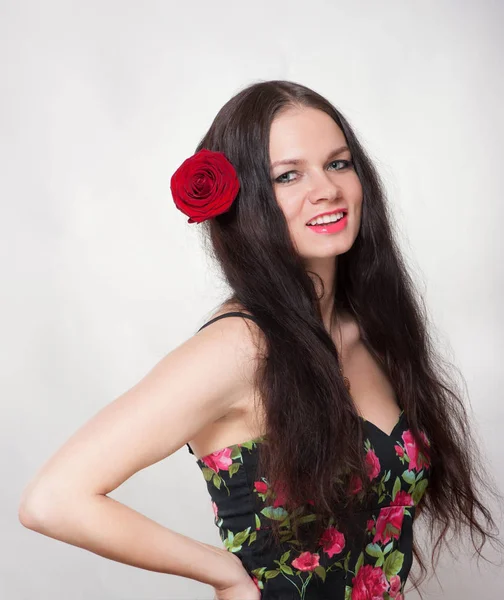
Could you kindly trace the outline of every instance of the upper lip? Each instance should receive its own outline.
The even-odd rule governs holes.
[[[342,207],[331,211],[327,211],[316,215],[309,219],[306,224],[318,218],[326,215],[330,215],[341,212],[346,213],[349,211],[346,207]]]

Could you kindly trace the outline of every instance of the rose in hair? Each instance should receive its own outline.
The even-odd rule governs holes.
[[[203,149],[184,161],[172,176],[170,186],[171,191],[175,205],[182,212],[189,217],[188,223],[201,222],[214,217],[229,210],[238,193],[240,185],[236,171],[224,153]]]

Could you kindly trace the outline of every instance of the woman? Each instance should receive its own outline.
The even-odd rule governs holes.
[[[494,521],[480,491],[498,497],[478,460],[465,408],[435,354],[428,335],[426,315],[397,248],[378,175],[347,121],[327,100],[306,87],[285,80],[255,83],[234,96],[220,111],[195,152],[173,175],[171,189],[176,206],[194,223],[201,223],[232,292],[219,311],[191,338],[167,355],[142,381],[102,410],[68,441],[27,486],[19,510],[24,526],[127,564],[195,579],[213,586],[218,600],[269,598],[340,599],[391,598],[402,600],[414,555],[425,575],[424,563],[413,538],[413,521],[421,512],[436,540],[432,558],[449,531],[459,533],[467,528],[478,553],[488,538],[498,543]],[[185,444],[194,453],[208,486],[224,549],[203,544],[161,526],[106,496],[134,473],[172,454]]]

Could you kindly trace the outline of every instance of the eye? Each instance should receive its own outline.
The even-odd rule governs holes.
[[[353,161],[351,160],[334,160],[329,163],[329,165],[333,165],[339,163],[343,164],[340,168],[336,168],[335,171],[341,171],[349,168],[353,165]],[[287,171],[287,173],[284,173],[275,179],[275,182],[280,184],[285,183],[290,183],[294,179],[282,179],[293,173],[297,173],[297,171]]]
[[[347,168],[352,166],[353,163],[352,160],[335,160],[330,163],[330,165],[333,165],[338,163],[342,163],[344,165],[340,168],[336,168],[336,170],[342,170],[343,168]]]

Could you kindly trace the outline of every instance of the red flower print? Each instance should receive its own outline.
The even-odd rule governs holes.
[[[421,470],[425,466],[429,466],[430,459],[429,455],[425,456],[419,452],[415,439],[410,430],[407,430],[401,435],[404,442],[406,454],[409,458],[409,470]],[[427,441],[425,434],[421,432],[423,440]]]
[[[403,457],[404,456],[404,452],[403,448],[399,445],[394,445],[394,450],[395,448],[396,453],[399,457]]]
[[[216,519],[218,518],[218,509],[217,505],[213,500],[212,502],[212,506],[214,514]]]
[[[380,472],[380,464],[379,460],[377,456],[373,450],[369,450],[366,455],[365,461],[368,467],[369,476],[370,480],[374,479]]]
[[[376,522],[376,532],[372,543],[380,542],[387,545],[391,538],[398,539],[400,534],[404,515],[404,506],[387,506],[381,509]]]
[[[389,506],[381,509],[376,523],[376,533],[373,539],[373,543],[379,542],[386,544],[393,538],[398,539],[400,534],[404,515],[404,506]]]
[[[353,588],[352,589],[351,600],[379,600],[383,598],[383,593],[389,590],[389,584],[383,570],[379,567],[374,567],[369,564],[365,564],[359,569],[357,576],[352,579]]]
[[[286,501],[285,488],[284,484],[282,482],[278,482],[276,488],[274,489],[275,495],[275,499],[273,503],[273,507],[276,508],[284,505]]]
[[[373,526],[374,528],[375,523],[373,519],[369,519],[367,522],[367,531],[372,532]]]
[[[411,495],[404,491],[405,490],[402,490],[398,491],[395,498],[390,504],[393,506],[412,506],[414,503]]]
[[[266,493],[268,488],[267,484],[261,481],[257,481],[253,483],[256,491],[262,494],[264,494]]]
[[[399,576],[397,575],[393,575],[390,579],[390,585],[389,594],[391,598],[396,598],[400,590],[401,584],[401,580]]]
[[[226,449],[219,450],[206,456],[202,458],[203,462],[211,469],[217,473],[219,470],[223,470],[228,471],[229,467],[232,463],[231,454],[231,448],[224,448]]]
[[[313,554],[308,551],[301,553],[299,557],[293,560],[291,564],[296,569],[303,571],[312,571],[319,566],[319,555],[315,553]]]
[[[359,476],[355,475],[352,475],[350,483],[350,493],[354,495],[359,493],[362,489],[362,482]]]
[[[345,539],[344,534],[338,531],[335,527],[331,526],[324,531],[320,539],[319,544],[322,545],[324,551],[332,558],[336,554],[341,553],[345,545]]]

